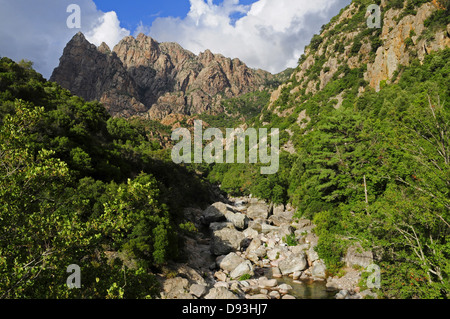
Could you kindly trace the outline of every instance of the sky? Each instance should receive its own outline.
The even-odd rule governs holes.
[[[54,68],[58,66],[64,47],[77,32],[82,31],[89,41],[97,46],[104,42],[112,48],[127,35],[136,36],[141,32],[150,36],[159,42],[176,42],[186,49],[198,54],[207,49],[231,58],[239,58],[251,68],[260,68],[276,74],[290,67],[296,67],[298,59],[314,34],[319,33],[321,25],[325,24],[343,8],[350,4],[352,0],[147,0],[0,0],[0,56],[6,56],[16,61],[23,59],[33,61],[35,69],[48,79]],[[79,15],[69,5],[76,4],[79,9]]]

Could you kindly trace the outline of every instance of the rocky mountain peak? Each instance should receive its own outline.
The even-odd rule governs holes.
[[[214,54],[208,49],[207,50],[199,54],[199,60],[203,62],[201,63],[207,64],[211,63],[215,58]]]
[[[113,116],[142,116],[160,120],[171,114],[193,115],[206,112],[214,114],[222,111],[220,101],[224,98],[230,98],[258,89],[274,77],[269,72],[251,69],[238,59],[231,59],[207,50],[198,56],[174,43],[161,43],[142,33],[136,37],[128,36],[121,40],[112,50],[103,42],[98,48],[88,42],[82,33],[77,33],[67,45],[60,60],[60,65],[54,70],[51,79],[74,93],[88,100],[100,100]]]
[[[99,51],[104,54],[110,54],[111,52],[111,50],[108,45],[104,42],[102,42],[102,43],[98,48]]]

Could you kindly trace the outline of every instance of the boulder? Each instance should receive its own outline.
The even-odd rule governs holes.
[[[290,255],[285,259],[279,262],[279,266],[278,266],[280,270],[283,275],[288,275],[298,271],[302,271],[306,269],[307,267],[307,261],[305,255]]]
[[[232,223],[237,229],[244,230],[248,225],[248,218],[245,214],[239,213],[234,213],[230,211],[228,211],[225,215],[225,217],[227,221]]]
[[[279,226],[278,234],[279,233],[280,238],[286,238],[284,237],[289,236],[293,234],[294,234],[295,229],[291,226],[288,224],[284,223]]]
[[[319,260],[319,258],[318,254],[315,250],[315,249],[311,247],[306,251],[308,262],[309,265],[311,266],[315,261]]]
[[[226,288],[224,287],[215,287],[214,289],[213,287],[205,297],[205,299],[238,299],[238,297],[233,293]]]
[[[246,258],[255,264],[258,264],[259,263],[259,259],[258,255],[251,251],[246,253]]]
[[[313,265],[311,271],[312,276],[318,278],[325,279],[326,277],[326,267],[324,263],[322,261],[318,260],[313,263]]]
[[[247,214],[248,218],[255,220],[259,219],[266,220],[269,216],[269,206],[265,203],[258,202],[250,205],[247,210]]]
[[[263,245],[262,241],[258,238],[254,238],[251,242],[246,251],[248,255],[249,254],[251,253],[254,254],[259,258],[263,258],[266,254],[266,249]]]
[[[244,275],[248,275],[253,276],[254,274],[252,263],[248,260],[246,260],[240,264],[230,273],[230,277],[233,279],[238,279]]]
[[[294,214],[282,213],[284,214],[277,215],[273,215],[268,218],[268,222],[271,223],[276,226],[280,226],[283,224],[290,224],[292,221],[292,215]]]
[[[219,267],[224,270],[230,272],[234,270],[237,266],[243,262],[244,262],[244,259],[233,252],[232,252],[227,255],[218,257],[216,261]]]
[[[273,267],[272,270],[272,277],[275,278],[281,278],[282,276],[282,274],[279,268],[277,267]]]
[[[278,247],[274,247],[274,248],[267,251],[267,257],[272,261],[279,259],[282,255],[284,253],[288,250],[287,249],[283,247],[277,246]]]
[[[213,222],[217,222],[224,221],[225,219],[225,215],[229,210],[227,205],[221,202],[217,202],[209,206],[209,207],[204,210],[203,215],[203,220],[205,224],[209,224]]]
[[[214,273],[214,277],[219,281],[221,282],[225,282],[227,279],[227,275],[222,271],[218,271]]]
[[[310,245],[310,247],[314,247],[317,246],[318,242],[318,238],[319,239],[317,235],[312,233],[308,233],[306,237],[304,239],[305,243]]]
[[[284,295],[288,294],[289,291],[293,289],[292,286],[291,286],[287,284],[282,284],[278,286],[277,289],[278,290],[280,294]]]
[[[292,276],[293,280],[299,280],[302,274],[302,273],[301,271],[297,271],[293,273]]]
[[[291,246],[290,245],[289,250],[295,255],[301,255],[305,254],[305,252],[309,249],[309,245],[307,244],[301,244],[303,245]]]
[[[264,220],[250,220],[248,225],[249,229],[250,229],[257,232],[257,233],[261,233],[262,229],[261,223],[262,225],[263,221]]]
[[[174,277],[176,278],[165,279],[162,284],[162,290],[161,297],[167,299],[195,299],[191,294],[187,293],[189,284],[188,280],[184,278],[178,277]]]
[[[215,256],[225,255],[231,252],[240,250],[244,242],[245,238],[244,234],[235,229],[229,228],[224,228],[213,232],[211,246],[211,251]]]
[[[269,289],[277,286],[277,284],[278,284],[276,279],[269,279],[266,277],[260,277],[258,280],[258,284],[260,288],[267,289]]]
[[[215,283],[214,284],[214,288],[225,287],[223,288],[229,289],[229,283],[224,281],[219,281]]]
[[[264,223],[262,223],[261,226],[261,231],[264,235],[265,234],[272,232],[276,232],[280,230],[280,228],[276,226],[271,225]]]
[[[273,210],[273,215],[276,216],[281,215],[283,212],[284,214],[285,208],[283,204],[276,204],[278,205],[274,205]]]
[[[190,288],[190,294],[198,298],[200,298],[204,296],[206,294],[207,290],[207,286],[198,284],[193,284]]]
[[[248,238],[254,239],[254,238],[258,237],[258,231],[252,228],[248,228],[243,231],[243,234]]]
[[[280,293],[276,291],[272,291],[269,293],[269,297],[273,299],[280,299],[281,297]]]

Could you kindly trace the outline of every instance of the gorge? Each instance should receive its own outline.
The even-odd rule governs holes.
[[[196,55],[175,43],[160,42],[143,33],[123,38],[114,48],[91,44],[80,31],[69,41],[49,82],[33,69],[31,62],[0,57],[0,298],[111,299],[287,299],[302,298],[365,299],[448,299],[450,295],[450,182],[450,2],[446,0],[354,0],[312,37],[296,67],[278,74],[252,69],[236,58],[228,58],[208,50]],[[81,289],[67,289],[67,266],[76,264],[81,273]],[[368,7],[374,3],[381,9],[381,28],[367,28]],[[225,155],[227,127],[245,141]],[[275,133],[270,142],[280,151],[256,161],[256,146],[267,152],[269,132]],[[276,168],[275,174],[263,174],[267,168]],[[184,149],[183,158],[171,156]],[[187,143],[175,144],[183,135]],[[203,138],[192,141],[192,133]]]

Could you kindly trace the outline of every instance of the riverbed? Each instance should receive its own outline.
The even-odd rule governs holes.
[[[303,280],[295,280],[288,276],[284,276],[280,278],[276,278],[279,284],[285,284],[290,285],[293,289],[288,293],[297,299],[335,299],[335,292],[327,291],[326,283],[325,281]],[[271,279],[272,277],[271,269],[267,269],[264,273],[267,278]]]

